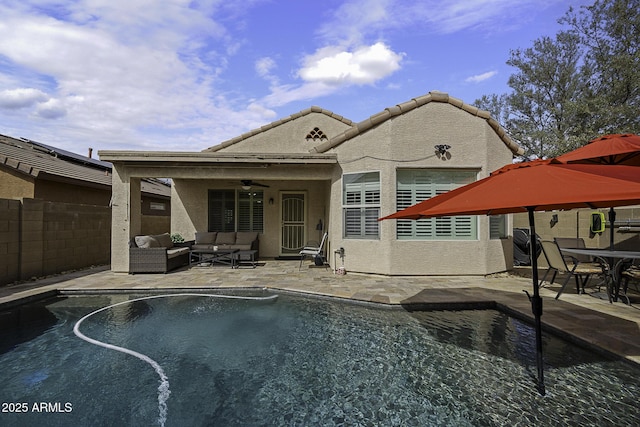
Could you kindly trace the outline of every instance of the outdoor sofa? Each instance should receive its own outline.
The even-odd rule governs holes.
[[[164,273],[188,264],[189,262],[190,250],[188,245],[175,246],[168,233],[157,235],[140,235],[132,238],[129,245],[129,273]]]
[[[259,251],[259,241],[258,232],[195,232],[195,241],[191,246],[191,250],[214,250],[214,246],[219,250],[238,250],[242,251],[251,250],[256,250],[255,259],[258,259]]]

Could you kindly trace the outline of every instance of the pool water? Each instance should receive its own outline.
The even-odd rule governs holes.
[[[554,337],[544,334],[546,397],[538,395],[535,385],[534,331],[526,324],[496,311],[418,312],[372,307],[338,301],[283,295],[274,300],[234,300],[211,297],[171,296],[124,303],[141,295],[119,295],[60,297],[0,313],[0,403],[0,425],[95,426],[462,426],[529,426],[588,425],[609,426],[640,425],[640,369],[619,361],[612,361]],[[158,373],[148,362],[128,354],[86,342],[72,332],[77,321],[97,309],[120,303],[84,319],[78,329],[89,338],[143,354],[157,363],[166,375],[168,385],[163,391]]]

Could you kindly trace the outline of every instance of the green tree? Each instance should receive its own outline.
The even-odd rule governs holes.
[[[579,38],[571,32],[559,32],[555,39],[544,37],[534,41],[533,47],[522,50],[513,50],[507,64],[517,68],[519,71],[509,77],[508,84],[514,90],[507,98],[510,114],[508,125],[513,137],[521,143],[529,156],[543,157],[549,155],[555,155],[557,150],[574,131],[573,119],[576,113],[576,104],[580,97],[581,81],[577,77],[580,55]]]
[[[581,8],[577,13],[571,8],[559,22],[569,25],[579,37],[585,51],[582,75],[587,88],[584,94],[584,110],[585,130],[594,136],[599,134],[632,132],[637,134],[640,129],[640,0],[624,0],[606,1],[596,0],[593,5]]]
[[[476,106],[488,110],[505,128],[510,135],[525,149],[525,157],[547,157],[554,156],[578,147],[600,135],[610,133],[640,133],[640,0],[597,0],[590,6],[583,6],[577,11],[571,8],[558,22],[567,26],[554,37],[545,37],[535,40],[530,48],[512,50],[507,64],[518,70],[507,81],[512,90],[509,94],[484,96],[475,102]]]

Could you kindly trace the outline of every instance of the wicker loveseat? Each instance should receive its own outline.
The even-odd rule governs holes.
[[[259,251],[259,243],[258,232],[195,232],[195,242],[190,246],[194,250],[205,249],[203,250],[212,249],[214,246],[220,248],[218,249],[256,250],[255,259],[258,259]]]
[[[129,247],[129,273],[166,273],[171,270],[189,264],[189,246],[175,247],[168,233],[158,235],[144,235],[136,236],[131,239]]]

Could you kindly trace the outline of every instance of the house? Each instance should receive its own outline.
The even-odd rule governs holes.
[[[0,198],[9,199],[31,198],[46,201],[102,206],[109,206],[111,199],[111,164],[91,157],[91,154],[87,157],[24,138],[19,139],[0,134]],[[149,179],[142,182],[143,206],[143,215],[170,217],[170,187],[168,183],[155,179]]]
[[[109,263],[111,254],[111,164],[29,140],[0,135],[0,231],[0,286],[22,280]],[[156,235],[170,229],[170,184],[154,178],[142,180],[141,190],[141,213],[144,219],[144,232]]]
[[[140,180],[147,177],[167,177],[173,180],[171,231],[192,240],[196,231],[259,231],[261,258],[295,257],[308,240],[320,240],[324,231],[328,232],[327,260],[333,264],[334,251],[343,248],[345,266],[348,271],[389,275],[413,275],[486,274],[507,270],[512,263],[511,217],[463,217],[428,219],[417,221],[377,221],[382,217],[424,199],[487,176],[492,171],[508,163],[522,151],[488,113],[441,92],[431,92],[385,110],[357,123],[318,107],[310,108],[199,152],[164,152],[100,151],[100,158],[113,164],[113,213],[112,270],[125,272],[128,268],[127,241],[140,232]]]

